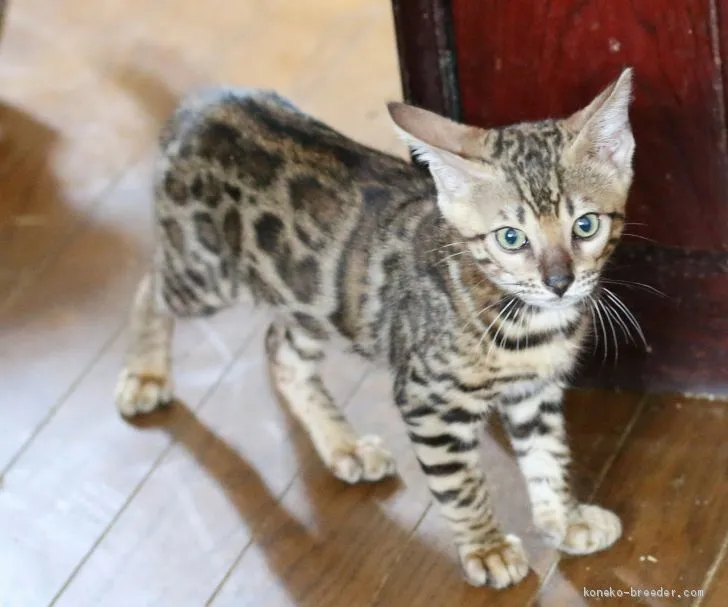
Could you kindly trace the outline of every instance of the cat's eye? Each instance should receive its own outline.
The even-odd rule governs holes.
[[[588,239],[595,235],[600,226],[600,221],[599,216],[595,213],[588,213],[576,219],[573,226],[573,234],[577,237],[583,239]]]
[[[512,227],[506,227],[499,229],[496,233],[496,239],[498,243],[502,248],[510,251],[514,251],[522,248],[528,244],[528,239],[523,231]]]

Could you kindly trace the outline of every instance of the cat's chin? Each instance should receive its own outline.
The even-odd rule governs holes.
[[[531,307],[543,310],[570,310],[578,307],[584,303],[584,297],[565,297],[546,300],[528,300],[523,297],[523,301]]]

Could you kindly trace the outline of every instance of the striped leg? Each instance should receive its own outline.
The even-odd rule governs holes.
[[[304,427],[321,459],[337,478],[349,483],[379,480],[395,473],[393,456],[381,445],[381,440],[375,436],[358,437],[354,430],[335,403],[323,384],[318,372],[318,366],[324,355],[323,344],[300,327],[276,322],[270,326],[266,339],[266,345],[272,377],[276,388],[294,415]]]
[[[618,517],[611,512],[594,505],[578,504],[572,496],[568,481],[569,450],[567,445],[563,414],[561,406],[563,389],[555,384],[550,384],[535,393],[502,396],[499,407],[526,482],[532,505],[535,524],[542,530],[553,545],[563,551],[574,554],[587,554],[609,547],[621,536],[621,524]]]
[[[477,586],[488,584],[498,589],[518,582],[528,573],[528,563],[519,539],[511,535],[504,536],[498,526],[491,508],[485,477],[479,459],[479,446],[480,416],[456,405],[448,405],[436,394],[424,395],[416,392],[425,390],[421,384],[412,386],[409,395],[398,393],[398,400],[419,462],[426,475],[430,489],[453,533],[464,572],[469,582]]]

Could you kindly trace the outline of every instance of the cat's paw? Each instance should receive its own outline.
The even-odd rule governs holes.
[[[519,538],[513,535],[508,535],[503,538],[503,542],[494,546],[480,547],[470,545],[459,548],[459,554],[463,570],[467,581],[474,586],[482,586],[489,585],[495,588],[503,588],[518,583],[528,575],[529,567],[527,558]]]
[[[169,403],[172,397],[171,385],[169,379],[166,375],[147,374],[137,373],[124,369],[120,374],[117,381],[115,393],[115,403],[120,413],[127,418],[138,414],[147,413]]]
[[[564,541],[566,537],[568,526],[567,513],[563,507],[546,509],[539,511],[534,511],[534,523],[544,536],[545,541],[551,546],[558,549]]]
[[[612,512],[595,505],[580,504],[568,514],[560,511],[554,511],[543,513],[535,517],[535,523],[545,535],[550,545],[566,553],[578,555],[590,554],[608,548],[621,536],[622,530],[620,519]]]
[[[383,447],[381,439],[376,436],[366,436],[360,438],[349,448],[336,450],[330,460],[330,467],[334,475],[341,480],[351,484],[362,482],[373,482],[395,474],[395,460],[389,451]]]
[[[581,504],[569,515],[566,533],[563,541],[559,547],[561,551],[571,554],[590,554],[607,548],[616,542],[622,534],[622,526],[619,517],[610,511],[595,505]]]

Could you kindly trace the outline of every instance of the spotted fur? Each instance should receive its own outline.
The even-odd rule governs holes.
[[[355,143],[268,91],[212,90],[194,95],[182,104],[163,131],[155,183],[157,244],[153,267],[140,286],[132,311],[130,352],[117,387],[117,405],[125,416],[152,410],[170,397],[170,342],[174,317],[208,315],[236,303],[245,292],[278,310],[278,320],[269,328],[266,347],[276,387],[310,436],[319,455],[336,476],[348,482],[373,481],[394,473],[392,457],[376,437],[359,437],[332,399],[317,372],[327,340],[342,335],[359,355],[386,363],[392,372],[396,402],[433,495],[449,522],[468,581],[500,587],[519,581],[529,570],[519,539],[502,533],[492,513],[486,481],[478,460],[478,433],[487,411],[497,410],[503,419],[528,486],[535,522],[555,545],[568,552],[587,553],[609,546],[621,533],[618,517],[596,506],[579,504],[570,493],[566,472],[569,456],[561,407],[563,391],[589,324],[586,302],[597,285],[600,270],[619,237],[631,172],[632,139],[627,116],[631,73],[626,72],[589,106],[568,119],[528,123],[486,131],[457,124],[401,103],[389,105],[393,121],[413,150],[430,166],[426,170]],[[575,219],[586,212],[597,212],[604,225],[598,241],[579,243],[571,235]],[[529,247],[513,253],[500,249],[493,235],[503,226],[513,226],[529,234]]]

